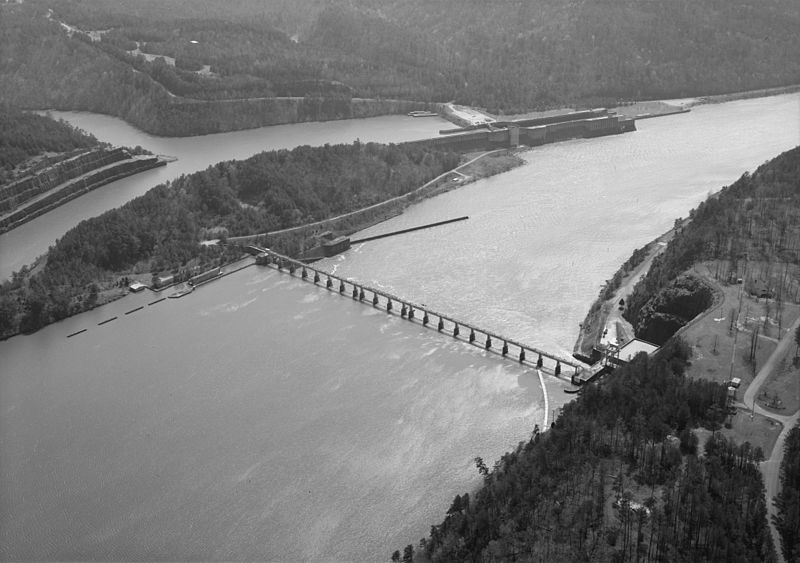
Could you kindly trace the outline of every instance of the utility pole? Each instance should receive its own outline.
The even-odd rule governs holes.
[[[734,364],[735,362],[736,347],[738,336],[738,314],[737,316],[737,320],[734,326],[734,337],[731,357],[730,368],[729,381],[733,379]]]

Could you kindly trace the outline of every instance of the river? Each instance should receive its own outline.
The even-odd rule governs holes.
[[[451,127],[451,123],[439,118],[414,118],[406,116],[393,116],[266,127],[243,131],[181,138],[160,137],[147,134],[114,117],[82,112],[62,112],[54,111],[49,113],[93,134],[101,141],[117,146],[141,146],[156,154],[171,156],[178,159],[168,164],[107,185],[72,201],[7,233],[0,235],[0,280],[5,279],[23,266],[31,263],[68,230],[79,222],[120,206],[156,185],[205,168],[220,161],[247,158],[261,151],[291,148],[302,145],[320,145],[352,142],[358,139],[364,142],[401,142],[437,136],[439,129]]]
[[[536,374],[509,361],[279,273],[254,266],[203,287],[184,298],[146,306],[156,297],[141,293],[0,345],[0,556],[5,559],[182,559],[379,560],[421,537],[442,517],[453,497],[480,483],[472,459],[481,455],[489,464],[526,437],[544,419],[543,398]],[[708,194],[800,141],[800,94],[697,107],[691,113],[643,121],[636,133],[546,146],[525,153],[527,165],[422,202],[365,235],[467,214],[470,220],[367,243],[320,265],[551,351],[569,352],[584,314],[602,284],[634,250],[663,232]],[[552,409],[565,401],[561,380],[546,378]],[[67,340],[66,335],[84,328],[88,331]],[[125,316],[141,303],[145,309]]]
[[[466,215],[470,220],[369,242],[323,263],[343,275],[390,291],[504,334],[509,332],[524,340],[564,354],[571,354],[578,327],[602,285],[634,251],[666,231],[708,195],[781,152],[800,144],[800,93],[724,104],[696,106],[690,113],[639,121],[635,133],[547,145],[523,154],[528,164],[502,175],[471,184],[416,205],[401,216],[362,232],[358,238]]]

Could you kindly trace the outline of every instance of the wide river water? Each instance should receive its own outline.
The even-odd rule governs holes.
[[[537,374],[475,348],[276,272],[254,266],[203,287],[184,298],[146,306],[157,297],[142,293],[0,344],[0,556],[4,559],[142,559],[379,560],[421,537],[442,517],[454,495],[474,488],[480,481],[472,460],[479,455],[490,464],[544,421],[544,401]],[[638,122],[636,133],[543,146],[525,153],[527,165],[417,204],[398,217],[367,231],[371,234],[468,214],[469,221],[366,243],[320,265],[553,352],[569,353],[583,316],[602,283],[637,248],[662,233],[703,198],[769,158],[800,143],[800,94],[696,107],[691,113]],[[111,118],[69,115],[104,141],[113,134],[90,128],[85,121],[103,123],[118,135],[113,141],[168,153],[119,131],[135,131]],[[562,381],[546,377],[551,411],[565,401]],[[198,168],[214,162],[217,152],[211,150]],[[67,340],[66,335],[84,328],[88,331]]]

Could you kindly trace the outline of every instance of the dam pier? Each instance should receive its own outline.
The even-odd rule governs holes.
[[[400,317],[440,332],[522,364],[531,366],[556,376],[573,381],[589,367],[572,358],[566,357],[537,348],[434,310],[426,305],[417,304],[409,300],[358,282],[353,282],[265,248],[250,246],[254,250],[258,250],[255,264],[271,267],[344,296],[349,296],[354,300],[366,305],[385,310],[388,314],[399,314]]]

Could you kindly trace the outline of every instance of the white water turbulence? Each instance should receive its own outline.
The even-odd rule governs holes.
[[[246,158],[263,151],[292,148],[303,145],[317,146],[326,144],[349,143],[356,141],[394,143],[437,136],[438,130],[450,124],[441,118],[414,118],[406,116],[390,116],[362,119],[283,125],[233,132],[181,138],[159,137],[145,133],[117,118],[90,113],[53,111],[49,113],[95,135],[99,140],[116,146],[143,147],[153,153],[177,158],[175,162],[109,184],[73,200],[7,233],[0,235],[0,280],[10,277],[13,272],[32,262],[68,230],[79,222],[120,206],[157,185],[183,175],[202,170],[220,161]]]
[[[336,274],[378,287],[535,346],[567,355],[571,354],[578,327],[605,280],[637,249],[667,231],[678,217],[684,217],[710,193],[736,180],[740,175],[800,143],[800,94],[788,95],[695,107],[690,113],[639,121],[635,133],[571,141],[539,147],[522,154],[527,164],[504,174],[476,182],[413,206],[402,215],[363,231],[355,239],[468,215],[469,220],[363,243],[345,254],[323,261],[323,267],[336,268]]]
[[[177,299],[168,299],[127,316],[123,313],[157,298],[149,294],[137,295],[43,329],[34,335],[0,343],[3,370],[0,405],[0,558],[7,560],[383,560],[396,548],[421,537],[456,495],[476,486],[480,479],[472,460],[479,455],[491,463],[543,421],[542,394],[536,373],[464,343],[274,270],[252,267]],[[66,335],[83,328],[89,331],[68,339]],[[116,315],[120,318],[102,326],[96,324]],[[565,386],[553,381],[551,393]]]
[[[0,559],[96,559],[386,560],[391,552],[419,539],[442,519],[455,494],[473,491],[480,479],[471,460],[480,455],[490,465],[544,421],[544,401],[536,372],[516,363],[289,276],[255,266],[200,288],[190,295],[148,306],[157,296],[140,293],[0,345]],[[690,113],[638,122],[637,133],[544,146],[524,153],[526,166],[414,205],[403,215],[363,233],[368,235],[469,214],[470,220],[366,243],[320,265],[526,343],[569,354],[579,325],[601,285],[633,251],[663,232],[703,198],[769,158],[800,143],[800,95],[791,95],[698,107]],[[552,414],[566,399],[561,381],[545,375]],[[65,336],[85,327],[88,331],[69,339]]]

